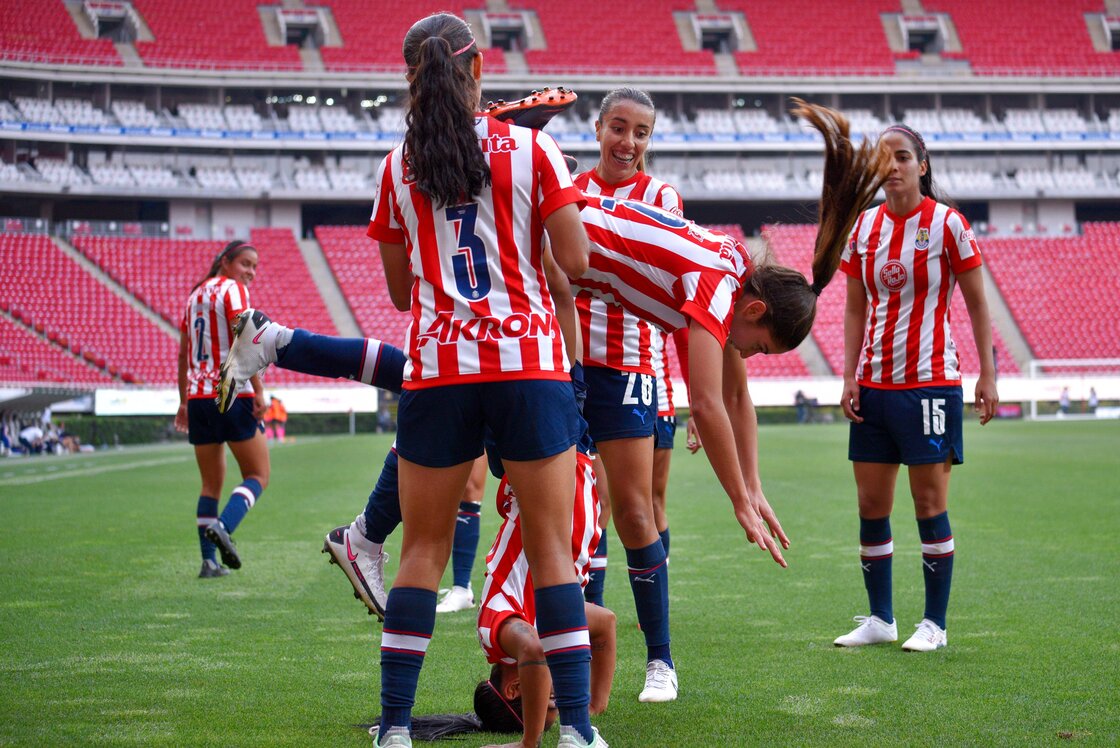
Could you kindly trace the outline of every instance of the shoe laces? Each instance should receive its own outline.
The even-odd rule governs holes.
[[[919,624],[914,625],[917,630],[916,635],[930,642],[936,641],[939,635],[939,628],[934,622],[924,619]]]
[[[859,624],[858,628],[870,626],[874,624],[874,616],[866,616],[858,615],[853,617],[853,620]]]
[[[652,687],[658,689],[665,689],[671,686],[671,679],[674,671],[662,660],[657,659],[650,662],[647,666],[647,677],[646,684],[647,688]]]

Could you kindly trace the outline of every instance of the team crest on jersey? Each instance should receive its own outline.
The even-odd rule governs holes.
[[[483,153],[505,153],[512,152],[519,149],[515,138],[494,134],[480,140],[480,142]]]
[[[922,227],[917,230],[915,241],[915,249],[920,251],[927,250],[929,246],[929,229]]]
[[[907,271],[904,265],[897,260],[891,260],[884,265],[879,274],[880,281],[890,292],[896,292],[902,289],[905,285],[907,281]]]

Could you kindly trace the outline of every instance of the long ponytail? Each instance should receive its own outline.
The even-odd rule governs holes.
[[[776,264],[763,264],[749,278],[744,290],[767,303],[767,310],[760,322],[771,330],[775,343],[788,351],[798,346],[810,332],[815,317],[817,298],[834,276],[856,219],[870,205],[892,170],[891,153],[881,144],[864,140],[858,149],[852,144],[848,120],[837,111],[794,98],[794,115],[804,118],[824,136],[825,154],[824,180],[819,208],[819,224],[812,263],[812,284],[797,270]]]
[[[477,101],[477,85],[472,73],[473,60],[480,53],[469,28],[462,19],[447,13],[439,13],[422,19],[412,26],[404,38],[403,53],[408,69],[409,101],[405,119],[407,127],[404,144],[404,157],[409,171],[421,192],[437,205],[455,205],[472,199],[491,183],[490,171],[481,150],[475,128]]]

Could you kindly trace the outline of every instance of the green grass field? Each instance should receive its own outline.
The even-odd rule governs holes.
[[[680,700],[667,706],[638,704],[645,654],[615,537],[606,599],[619,618],[619,661],[610,709],[596,721],[613,747],[774,745],[1118,745],[1120,739],[1120,422],[1000,423],[966,429],[966,464],[954,471],[950,508],[957,550],[947,649],[929,655],[904,653],[895,645],[841,651],[830,644],[867,606],[858,564],[854,490],[843,426],[762,427],[764,487],[793,541],[784,571],[746,543],[703,456],[677,449],[670,492],[672,633],[681,686]],[[378,714],[378,627],[320,551],[324,533],[361,510],[390,440],[364,436],[298,441],[274,449],[272,484],[236,535],[246,566],[222,580],[200,580],[194,519],[198,475],[188,445],[0,462],[0,744],[52,744],[369,746],[369,736],[356,727]],[[416,713],[468,712],[473,685],[488,671],[474,635],[471,613],[440,616],[420,684]],[[895,607],[901,638],[921,619],[923,593],[917,532],[905,484],[895,516]],[[483,546],[497,527],[490,489],[483,515]],[[491,736],[472,736],[462,744],[481,745]]]

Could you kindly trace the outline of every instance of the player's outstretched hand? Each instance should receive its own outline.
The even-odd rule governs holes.
[[[860,403],[860,388],[854,377],[844,377],[844,386],[841,398],[841,404],[843,412],[846,418],[855,423],[861,423],[864,419],[859,415]]]
[[[753,499],[753,503],[756,510],[762,520],[768,527],[770,531],[770,537],[781,543],[782,549],[788,549],[790,544],[788,537],[785,533],[775,513],[769,504],[765,496],[760,491]]]
[[[974,411],[980,414],[980,425],[984,425],[994,417],[999,400],[995,382],[993,377],[982,376],[977,380],[974,399]]]
[[[696,428],[694,419],[689,418],[686,425],[686,444],[689,451],[694,454],[704,447],[698,431]]]
[[[736,518],[745,531],[749,541],[757,545],[763,550],[768,551],[777,563],[784,568],[788,566],[781,552],[779,542],[770,536],[765,525],[753,505],[749,505],[743,510],[735,510]]]
[[[182,403],[178,408],[174,421],[174,425],[177,431],[181,433],[189,433],[189,425],[187,405],[186,403]]]

